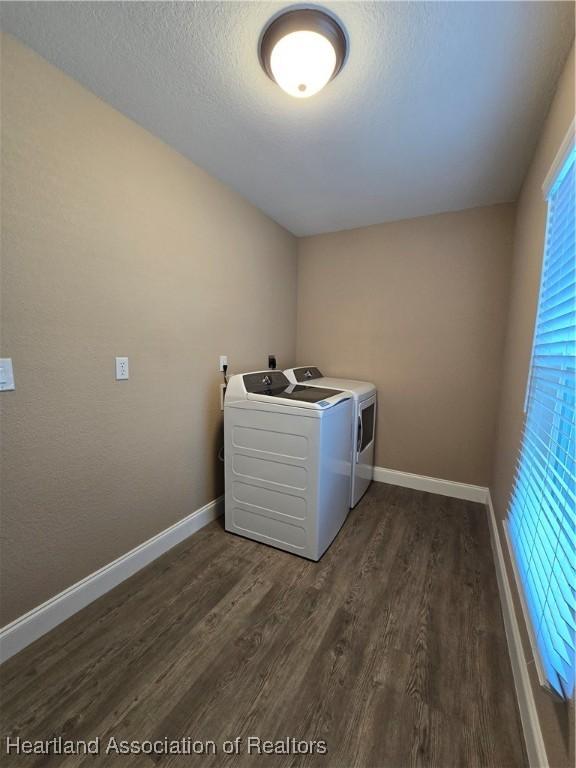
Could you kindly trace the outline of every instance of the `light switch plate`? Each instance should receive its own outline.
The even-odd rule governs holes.
[[[116,371],[116,380],[125,380],[129,379],[129,361],[128,357],[115,357]]]
[[[12,362],[12,358],[0,358],[0,391],[10,391],[15,389],[15,385]]]

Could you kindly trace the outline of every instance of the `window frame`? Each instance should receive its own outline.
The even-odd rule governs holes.
[[[533,365],[537,331],[543,293],[542,284],[547,264],[550,217],[550,206],[549,201],[555,187],[561,180],[561,173],[570,156],[574,152],[576,144],[576,119],[573,119],[567,132],[552,162],[542,185],[542,192],[546,207],[546,222],[541,261],[541,269],[539,279],[539,290],[532,334],[531,350],[526,380],[523,409],[522,437],[525,428],[530,398],[531,386],[534,369]],[[517,563],[510,532],[509,523],[510,507],[508,507],[506,517],[503,522],[503,527],[510,560],[529,641],[531,648],[533,661],[540,686],[557,701],[567,701],[552,686],[548,680],[542,660],[532,620],[525,596],[525,589]],[[523,436],[518,450],[522,450]],[[510,492],[512,498],[514,486]]]

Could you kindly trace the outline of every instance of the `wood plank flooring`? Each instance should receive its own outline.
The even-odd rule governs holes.
[[[100,739],[100,756],[15,755],[1,756],[4,766],[203,766],[249,766],[349,768],[527,766],[504,632],[484,506],[374,483],[320,563],[313,563],[226,533],[218,520],[10,660],[0,669],[2,734],[25,739]],[[119,740],[182,739],[216,742],[217,755],[104,755],[111,736]],[[326,741],[327,754],[247,754],[248,736],[275,741],[290,738]],[[224,755],[222,742],[242,737],[239,755]]]

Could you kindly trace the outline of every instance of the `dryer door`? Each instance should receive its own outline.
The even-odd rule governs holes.
[[[367,489],[373,477],[374,447],[377,399],[375,395],[359,403],[356,430],[356,461],[354,471],[352,506],[356,505]]]

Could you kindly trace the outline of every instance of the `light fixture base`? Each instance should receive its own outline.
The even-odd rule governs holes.
[[[331,15],[320,9],[312,8],[297,8],[285,11],[271,20],[262,33],[259,46],[259,58],[262,67],[270,79],[276,82],[271,66],[272,53],[276,45],[281,39],[294,32],[307,31],[314,32],[326,38],[331,44],[334,50],[336,58],[334,69],[330,78],[331,81],[341,70],[346,60],[348,48],[347,38],[341,26]]]

